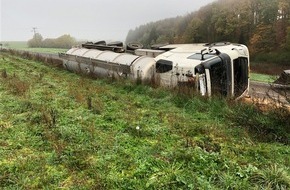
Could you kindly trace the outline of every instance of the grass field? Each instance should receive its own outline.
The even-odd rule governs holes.
[[[4,47],[13,49],[17,50],[21,50],[33,52],[42,53],[63,53],[67,51],[67,49],[55,48],[29,48],[27,44],[27,42],[23,41],[12,41],[8,42],[3,42],[1,43],[5,46]]]
[[[250,80],[255,81],[261,82],[270,83],[274,82],[278,77],[278,76],[263,74],[255,73],[250,73]]]
[[[166,189],[290,189],[290,156],[289,129],[290,117],[289,112],[277,108],[270,111],[264,112],[253,106],[218,98],[206,99],[198,97],[188,98],[174,92],[142,85],[138,85],[128,81],[102,80],[95,80],[77,75],[57,68],[51,68],[39,62],[24,59],[1,52],[0,60],[0,189]]]

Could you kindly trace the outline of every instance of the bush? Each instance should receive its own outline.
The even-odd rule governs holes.
[[[37,33],[36,33],[32,39],[28,41],[28,46],[31,48],[39,47],[44,48],[70,48],[74,45],[76,44],[76,40],[74,38],[67,34],[61,36],[55,39],[50,39],[48,38],[43,40],[41,35]]]
[[[257,55],[252,55],[252,61],[257,62],[268,63],[272,63],[282,65],[288,65],[289,68],[290,64],[290,56],[289,52],[285,51],[279,51],[279,52],[261,53],[255,54]]]

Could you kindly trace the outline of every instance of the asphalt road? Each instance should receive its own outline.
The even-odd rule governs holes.
[[[289,105],[290,103],[288,102],[290,97],[290,87],[288,86],[287,88],[284,86],[272,84],[270,84],[259,82],[251,81],[250,84],[249,95],[252,97],[256,98],[272,100],[282,103]],[[286,100],[288,97],[288,101]]]

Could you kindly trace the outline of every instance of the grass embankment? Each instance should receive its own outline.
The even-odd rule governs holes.
[[[227,102],[222,99],[187,98],[165,90],[134,84],[128,81],[96,80],[82,77],[66,71],[48,67],[38,62],[26,60],[3,53],[0,58],[0,95],[0,189],[38,189],[42,188],[51,189],[63,188],[82,189],[243,189],[285,189],[290,188],[290,178],[289,113],[278,110],[262,112],[254,107],[240,103]]]

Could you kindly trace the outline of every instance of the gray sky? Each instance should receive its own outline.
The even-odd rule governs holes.
[[[37,27],[37,31],[45,38],[55,38],[65,34],[69,34],[77,39],[92,40],[117,40],[124,41],[129,30],[146,23],[172,17],[181,16],[197,10],[202,6],[207,5],[215,0],[126,0],[0,0],[0,41],[25,41],[33,37],[32,27]]]

